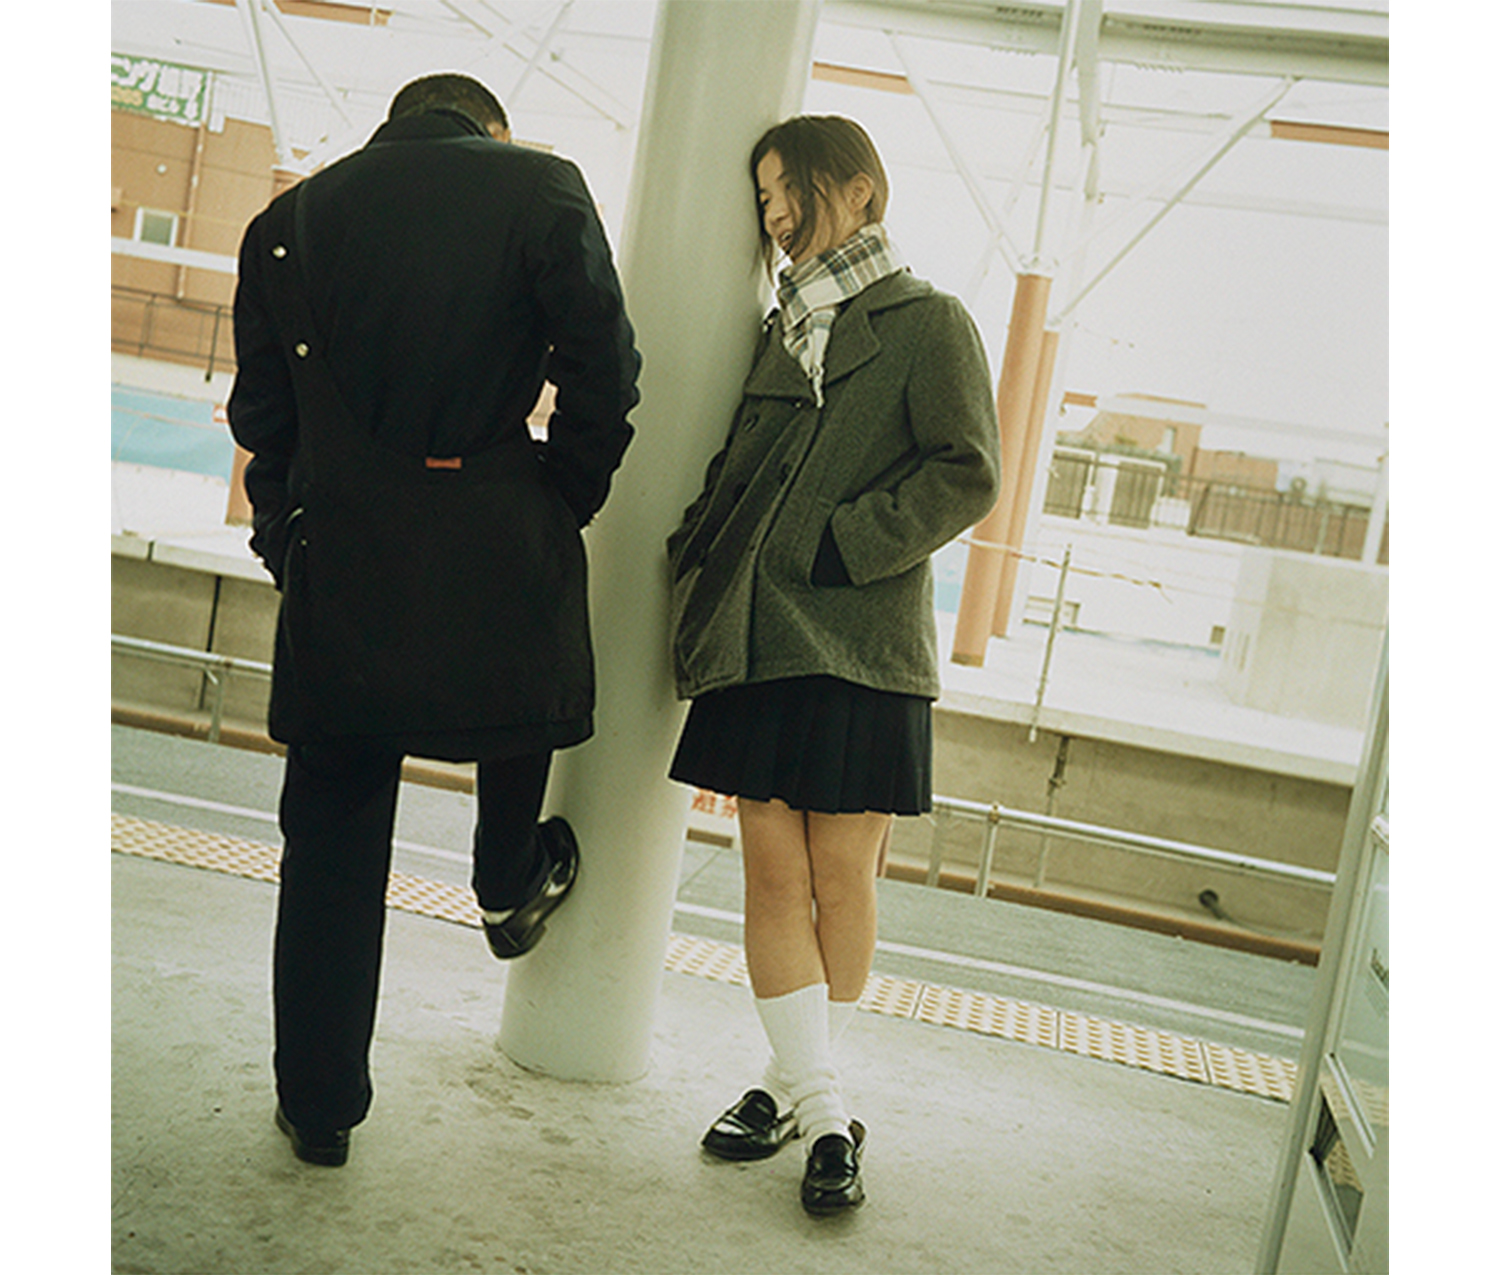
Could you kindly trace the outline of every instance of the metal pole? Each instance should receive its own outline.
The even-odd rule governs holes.
[[[1041,335],[1035,380],[1027,412],[1025,433],[1020,452],[1019,470],[1004,540],[1019,551],[1024,549],[1034,495],[1040,494],[1035,481],[1060,342],[1060,332],[1045,327]],[[991,631],[998,637],[1010,633],[1017,581],[1022,577],[1020,556],[1018,552],[1004,556]]]
[[[221,732],[225,694],[229,673],[228,667],[224,667],[220,674],[208,669],[205,674],[212,686],[210,726],[207,739],[209,743],[218,743]]]
[[[754,0],[720,4],[663,0],[658,11],[620,257],[627,304],[644,360],[636,438],[616,478],[611,499],[587,533],[599,692],[594,739],[557,757],[547,807],[573,824],[583,854],[578,884],[536,951],[512,964],[498,1041],[509,1058],[528,1068],[571,1080],[634,1080],[646,1070],[686,828],[689,790],[666,779],[683,711],[674,699],[668,645],[670,586],[662,545],[700,486],[708,462],[721,445],[734,410],[764,307],[758,286],[755,202],[747,165],[754,142],[767,126],[799,110],[810,71],[818,5],[810,1]],[[689,285],[709,306],[683,306],[682,288]]]
[[[993,820],[1002,826],[1023,831],[1034,831],[1173,860],[1211,866],[1271,880],[1290,881],[1317,887],[1333,886],[1335,877],[1332,873],[1299,865],[1266,860],[1233,852],[1025,811],[1014,810],[999,804],[958,798],[934,797],[934,810],[977,820]]]
[[[929,851],[929,860],[925,884],[931,888],[940,885],[943,854],[944,812],[935,809],[933,817],[933,828]]]
[[[620,129],[630,129],[636,122],[632,109],[622,103],[604,88],[563,61],[558,61],[550,66],[539,61],[535,69]],[[491,38],[498,40],[502,47],[524,61],[531,62],[531,56],[516,42],[500,34],[486,30],[465,13],[463,16]],[[492,6],[485,5],[486,10],[506,27],[519,29],[516,22]],[[754,0],[763,4],[768,0]]]
[[[1071,543],[1066,547],[1060,570],[1044,655],[1027,742],[1036,742],[1039,719],[1049,675],[1055,640],[1060,620],[1071,557]]]
[[[272,75],[265,49],[260,19],[261,0],[237,0],[238,8],[247,27],[252,54],[267,101],[274,147],[279,165],[287,168],[293,161],[293,156],[280,117]]]
[[[1043,331],[1045,376],[1039,373],[1037,392],[1040,400],[1034,406],[1035,436],[1027,441],[1033,450],[1032,472],[1034,476],[1042,458],[1050,459],[1055,448],[1068,365],[1077,326],[1076,319],[1062,324],[1049,319]],[[1091,12],[1100,0],[1084,0],[1085,10],[1080,31],[1079,75],[1084,142],[1077,184],[1079,201],[1075,208],[1076,226],[1068,232],[1074,237],[1087,232],[1099,202],[1099,168],[1100,146],[1097,119],[1096,67],[1084,60],[1084,43],[1091,29],[1097,30],[1098,14]],[[1033,563],[1025,558],[1010,562],[1011,576],[1003,576],[995,623],[995,633],[1008,633],[1029,595]],[[1014,513],[1012,543],[1024,548],[1044,509],[1047,483],[1032,481],[1029,501]],[[1085,266],[1085,255],[1073,257],[1069,287],[1075,286]],[[1022,607],[1015,607],[1014,597],[1019,590]]]
[[[1033,262],[1042,260],[1046,238],[1053,172],[1063,104],[1066,93],[1066,83],[1072,67],[1079,28],[1080,0],[1069,0],[1059,38],[1058,62],[1050,108],[1046,150],[1033,248]]]
[[[1046,807],[1046,816],[1053,816],[1057,792],[1060,787],[1064,785],[1068,754],[1071,737],[1067,735],[1061,735],[1053,773],[1048,780],[1048,793]],[[1044,887],[1051,838],[1044,832],[1040,840],[1034,886],[1039,890]]]
[[[1039,389],[1046,400],[1056,348],[1056,335],[1044,332],[1052,278],[1039,267],[1047,237],[1051,189],[1063,104],[1077,40],[1081,0],[1069,0],[1059,37],[1058,62],[1049,114],[1047,143],[1032,257],[1025,272],[1018,276],[997,394],[1002,453],[1001,492],[997,504],[975,530],[975,539],[1010,546],[1009,550],[989,550],[970,545],[956,623],[952,660],[961,665],[983,666],[990,636],[1007,633],[1016,577],[1013,554],[1019,550],[1017,531],[1024,533],[1039,445],[1040,424],[1034,420],[1034,402]]]
[[[211,336],[210,347],[204,379],[206,383],[211,382],[213,376],[223,306],[214,306],[214,321]]]
[[[471,16],[450,0],[441,0],[442,5],[455,15],[472,26],[487,38],[494,38],[495,33],[482,25]]]
[[[974,896],[983,899],[987,894],[999,824],[999,806],[994,806],[991,811],[991,815],[986,830],[980,859],[976,873]]]

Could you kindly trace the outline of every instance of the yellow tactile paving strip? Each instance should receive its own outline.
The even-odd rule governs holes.
[[[982,993],[873,973],[859,1007],[865,1011],[994,1036],[1279,1101],[1290,1101],[1297,1070],[1293,1061],[1145,1027]],[[252,841],[112,813],[112,851],[272,882],[276,881],[279,849]],[[389,907],[476,928],[481,922],[470,889],[391,872],[387,898]],[[665,962],[667,970],[723,982],[749,984],[742,947],[678,933],[669,937]]]

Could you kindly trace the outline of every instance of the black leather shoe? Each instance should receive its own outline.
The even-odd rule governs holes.
[[[276,1126],[288,1137],[296,1157],[307,1163],[331,1167],[341,1166],[346,1163],[349,1151],[349,1130],[307,1130],[294,1127],[278,1104],[275,1116]]]
[[[850,1137],[830,1133],[817,1139],[808,1156],[801,1189],[801,1200],[805,1211],[816,1216],[828,1216],[859,1206],[866,1198],[860,1175],[860,1155],[865,1136],[864,1126],[857,1121],[850,1121]]]
[[[775,1099],[764,1090],[754,1088],[749,1090],[713,1124],[704,1136],[701,1144],[706,1151],[722,1159],[744,1161],[764,1159],[771,1156],[796,1135],[795,1114],[790,1111],[779,1115]]]
[[[537,834],[552,862],[552,867],[537,893],[500,924],[484,923],[484,929],[491,951],[498,959],[506,960],[521,956],[535,947],[544,933],[546,920],[564,900],[576,881],[580,857],[577,842],[570,826],[560,817],[555,817],[538,826]]]

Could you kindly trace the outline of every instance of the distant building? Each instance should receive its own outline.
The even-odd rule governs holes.
[[[1059,434],[1059,444],[1104,452],[1145,453],[1178,459],[1171,471],[1189,477],[1273,490],[1278,486],[1278,461],[1239,452],[1206,449],[1199,446],[1203,426],[1152,413],[1152,408],[1186,408],[1205,413],[1206,404],[1132,392],[1118,397],[1141,405],[1140,413],[1100,410],[1082,431]]]
[[[1067,445],[1106,451],[1127,449],[1179,457],[1183,472],[1190,471],[1193,458],[1198,451],[1202,427],[1152,414],[1153,404],[1204,410],[1207,405],[1132,392],[1118,397],[1141,403],[1142,412],[1129,414],[1101,409],[1082,431],[1059,436],[1060,443],[1066,438]]]
[[[1195,536],[1353,559],[1361,557],[1372,504],[1364,472],[1327,462],[1291,467],[1278,459],[1200,447],[1203,425],[1180,417],[1208,415],[1205,404],[1140,393],[1115,396],[1079,431],[1059,431],[1049,467],[1044,513],[1134,528],[1173,528]],[[1065,400],[1080,406],[1096,405],[1096,401],[1078,394]],[[1385,532],[1376,560],[1386,562]]]

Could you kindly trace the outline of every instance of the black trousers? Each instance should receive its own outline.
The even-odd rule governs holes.
[[[284,840],[273,956],[274,1060],[278,1097],[289,1121],[306,1129],[350,1128],[366,1117],[373,1095],[369,1066],[383,951],[386,893],[402,753],[364,740],[289,746],[279,813]],[[517,906],[530,896],[549,867],[535,834],[552,756],[546,753],[478,762],[476,770],[477,816],[473,847],[473,884],[481,908],[495,911]]]

